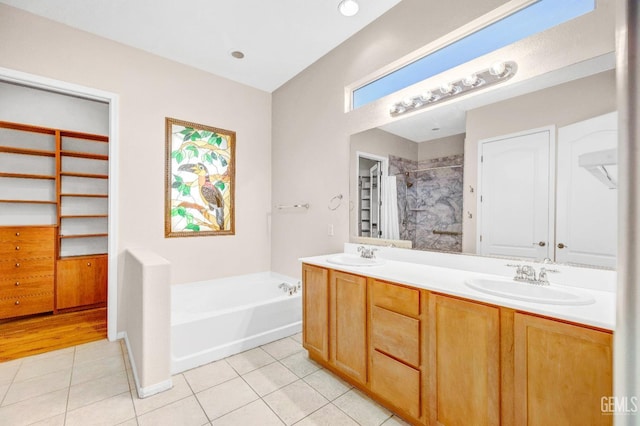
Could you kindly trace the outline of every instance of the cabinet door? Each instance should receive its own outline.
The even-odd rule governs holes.
[[[430,378],[430,423],[434,425],[468,425],[470,421],[475,425],[497,425],[500,421],[500,403],[499,399],[500,383],[500,335],[499,331],[500,321],[499,309],[484,305],[439,295],[432,295],[429,300]]]
[[[59,260],[57,271],[56,304],[56,309],[64,309],[101,303],[105,303],[107,298],[107,256],[97,256],[95,257],[85,257]]]
[[[515,391],[515,408],[516,424],[539,425],[611,425],[614,418],[601,413],[601,398],[612,396],[612,334],[528,315],[516,313],[514,321]]]
[[[367,383],[367,365],[366,326],[367,322],[366,307],[366,278],[331,270],[330,275],[330,283],[331,301],[330,305],[331,343],[331,355],[330,362],[343,373],[363,383]]]
[[[310,355],[321,360],[328,361],[329,357],[329,340],[328,336],[329,316],[329,290],[328,271],[325,269],[304,264],[303,270],[303,346],[308,350]]]

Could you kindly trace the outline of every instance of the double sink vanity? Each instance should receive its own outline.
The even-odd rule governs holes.
[[[611,424],[613,419],[601,410],[601,399],[612,395],[612,333],[615,315],[615,273],[610,271],[541,264],[511,264],[507,260],[383,248],[374,256],[353,244],[345,244],[345,253],[303,258],[303,342],[311,358],[363,391],[414,425],[586,425]]]

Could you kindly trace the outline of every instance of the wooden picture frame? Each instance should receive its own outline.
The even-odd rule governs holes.
[[[235,132],[213,127],[167,117],[165,130],[166,142],[165,199],[165,237],[217,236],[235,234],[234,198],[235,188]]]

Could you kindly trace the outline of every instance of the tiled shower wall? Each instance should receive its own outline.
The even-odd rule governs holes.
[[[398,211],[400,230],[400,239],[411,240],[415,249],[461,252],[462,246],[462,212],[463,154],[421,161],[417,161],[389,155],[389,175],[397,175]],[[448,235],[434,234],[434,231],[446,231],[456,233],[456,235]],[[457,165],[461,167],[447,167]]]

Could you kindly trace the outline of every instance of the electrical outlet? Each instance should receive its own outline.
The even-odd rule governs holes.
[[[334,228],[333,224],[328,224],[328,235],[330,236],[334,236]]]

